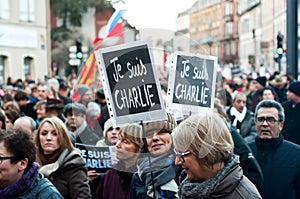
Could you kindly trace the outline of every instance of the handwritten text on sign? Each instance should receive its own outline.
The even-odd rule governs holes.
[[[174,103],[186,104],[206,107],[210,107],[211,103],[212,88],[212,84],[213,68],[214,64],[213,60],[206,60],[195,56],[191,57],[181,55],[177,57],[175,84],[173,102]]]
[[[103,56],[106,68],[109,84],[111,90],[112,96],[115,106],[117,115],[120,116],[126,115],[129,113],[135,113],[146,112],[150,110],[158,110],[160,107],[160,102],[158,97],[158,93],[153,72],[152,65],[149,54],[147,46],[141,46],[129,48],[112,52],[103,53]]]

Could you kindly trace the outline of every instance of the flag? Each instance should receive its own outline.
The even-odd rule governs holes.
[[[107,24],[106,34],[105,38],[96,38],[94,41],[95,47],[85,63],[84,64],[78,78],[77,84],[84,84],[90,87],[95,83],[95,82],[97,71],[96,56],[95,58],[94,52],[100,48],[102,45],[109,46],[123,43],[123,39],[124,33],[123,23],[121,19],[125,11],[126,10],[118,10],[112,15]],[[74,102],[79,102],[80,98],[78,90],[74,90],[74,94],[72,96],[72,100],[73,98]]]

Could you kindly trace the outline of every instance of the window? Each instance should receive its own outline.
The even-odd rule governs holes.
[[[225,15],[229,15],[233,14],[233,11],[232,2],[226,2],[225,7]]]
[[[9,0],[0,0],[0,19],[9,19]]]
[[[24,73],[25,77],[27,74],[31,74],[31,71],[33,59],[30,57],[25,57],[24,60]]]
[[[3,56],[0,56],[0,84],[6,83],[3,81],[5,80],[4,75],[5,68],[5,64],[7,57]]]
[[[225,25],[225,33],[226,35],[233,34],[233,22],[227,22]]]
[[[20,0],[20,19],[21,21],[25,21],[30,22],[35,20],[34,15],[34,0]]]

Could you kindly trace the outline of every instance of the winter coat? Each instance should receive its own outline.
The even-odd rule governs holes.
[[[69,136],[74,146],[75,146],[75,143],[83,144],[88,145],[96,145],[96,144],[100,138],[96,135],[93,129],[88,125],[86,121],[84,121],[82,125],[75,131],[74,132],[70,131],[69,132]]]
[[[35,180],[27,191],[21,194],[14,199],[18,199],[59,199],[63,199],[63,197],[59,192],[55,186],[46,178],[40,173],[38,173]]]
[[[25,173],[23,175],[16,183],[10,186],[3,189],[0,189],[0,198],[11,199],[63,199],[63,197],[59,192],[48,179],[44,177],[41,173],[38,172],[38,166],[35,162],[30,169]]]
[[[81,156],[78,150],[73,150],[65,149],[58,158],[56,162],[44,165],[40,168],[40,172],[44,174],[53,184],[60,192],[64,197],[66,199],[90,199],[91,197],[89,184],[87,176],[87,170],[85,164],[85,162]]]
[[[187,178],[181,183],[179,191],[179,197],[182,199],[207,199],[211,198],[228,199],[262,199],[258,191],[248,178],[243,175],[242,169],[239,165],[237,156],[233,155],[233,156],[223,168],[218,172],[216,176],[203,182],[192,181]]]
[[[235,154],[239,156],[240,166],[241,166],[243,170],[243,174],[254,184],[259,191],[263,190],[262,189],[263,179],[263,174],[258,162],[254,156],[249,146],[246,142],[237,131],[235,127],[231,124],[231,134],[233,139],[234,145],[234,154]]]
[[[240,135],[244,138],[247,143],[252,143],[257,135],[256,130],[256,125],[255,121],[254,114],[248,110],[247,110],[246,114],[244,118],[241,123],[239,121],[238,123],[236,126],[236,127],[239,131]],[[230,114],[231,107],[227,112],[228,117],[232,123],[235,118],[235,117]]]
[[[289,101],[287,101],[282,104],[285,112],[285,119],[283,128],[281,132],[285,139],[292,142],[297,144],[300,145],[300,131],[299,133],[300,125],[300,103],[299,103],[294,107],[293,107],[291,102]]]
[[[258,161],[260,165],[263,172],[264,178],[262,196],[265,199],[299,199],[300,197],[300,147],[297,145],[283,139],[283,135],[278,138],[268,139],[261,139],[257,138],[254,143],[251,143],[250,146],[252,150],[254,155]]]
[[[129,199],[130,192],[131,186],[131,182],[133,173],[136,171],[136,165],[135,165],[130,168],[125,169],[120,161],[117,165],[112,168],[109,169],[105,174],[98,187],[97,188],[96,195],[95,199]]]

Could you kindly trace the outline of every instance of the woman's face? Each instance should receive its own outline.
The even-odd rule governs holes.
[[[262,98],[264,99],[262,100],[274,100],[275,97],[274,96],[271,90],[264,90]]]
[[[22,168],[22,164],[24,164],[24,161],[21,163],[21,161],[17,162],[16,164],[12,164],[10,159],[4,159],[6,160],[2,160],[2,162],[0,165],[0,184],[2,187],[6,187],[11,185],[18,181],[22,176],[25,169],[27,165],[23,165],[23,170]],[[13,155],[7,151],[5,145],[4,147],[4,142],[0,142],[0,156],[3,157],[12,157]]]
[[[128,139],[120,139],[116,144],[117,151],[116,155],[119,160],[128,160],[132,158],[137,157],[138,147]]]
[[[43,150],[44,154],[45,155],[49,155],[53,154],[56,150],[60,148],[59,138],[58,137],[58,133],[54,128],[49,122],[45,122],[40,128],[39,136],[40,144]]]
[[[114,145],[118,142],[119,138],[118,136],[120,129],[119,127],[115,128],[110,128],[106,133],[106,135],[108,142]]]
[[[13,127],[13,124],[9,118],[5,117],[5,121],[6,129],[9,129]]]
[[[176,157],[175,163],[176,165],[180,165],[185,171],[187,175],[188,179],[193,180],[199,181],[203,181],[207,180],[206,174],[210,172],[210,170],[204,166],[199,164],[197,157],[193,154],[191,152],[191,154],[184,156],[184,162],[180,161],[178,157]]]
[[[159,131],[147,132],[146,135],[147,136],[146,138],[149,152],[154,156],[158,156],[163,154],[167,152],[171,149],[172,143],[172,138],[170,133],[166,131],[162,130],[163,131]]]
[[[37,114],[37,118],[41,119],[42,118],[46,117],[46,105],[44,104],[42,105],[41,105],[37,108],[36,112]]]

